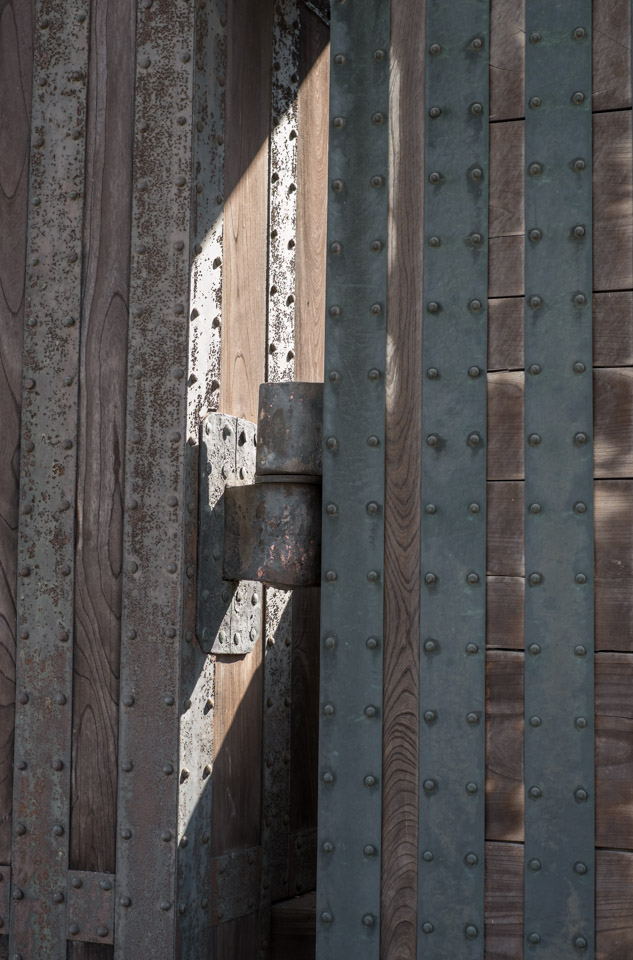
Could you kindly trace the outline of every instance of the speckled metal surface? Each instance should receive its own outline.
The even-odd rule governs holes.
[[[68,940],[75,941],[113,944],[115,889],[115,876],[111,874],[83,871],[70,871],[68,875],[67,894],[67,908]]]
[[[21,440],[18,558],[15,753],[13,820],[13,881],[9,938],[11,956],[32,960],[45,960],[66,954],[66,916],[65,903],[70,797],[76,463],[87,71],[90,5],[83,0],[39,0],[35,3],[33,92]]]
[[[258,419],[257,475],[264,480],[270,475],[286,474],[313,477],[320,476],[322,471],[323,383],[291,382],[260,384]]]

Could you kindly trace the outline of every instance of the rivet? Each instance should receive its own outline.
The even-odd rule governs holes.
[[[53,897],[53,899],[56,904],[60,904],[64,902],[64,894],[61,892],[56,892]]]
[[[531,446],[536,446],[540,445],[541,441],[541,436],[535,433],[528,436],[528,444]]]
[[[588,439],[588,435],[583,432],[579,432],[575,434],[574,439],[575,443],[580,446],[584,445]]]
[[[379,577],[379,573],[374,570],[372,570],[367,573],[367,580],[370,582],[374,583],[378,581]]]
[[[35,380],[31,378],[27,378],[24,382],[24,386],[26,390],[30,391],[34,389],[36,385]]]
[[[62,693],[58,693],[55,698],[57,705],[58,705],[62,706],[66,704],[67,700],[66,696]]]
[[[321,913],[320,918],[322,923],[329,924],[332,922],[332,915],[327,911],[325,911]]]
[[[576,27],[573,32],[573,37],[576,39],[584,39],[587,35],[584,27]]]
[[[379,446],[379,438],[373,435],[368,437],[367,441],[368,445],[372,447],[375,447]]]
[[[378,111],[373,114],[371,119],[374,124],[381,124],[384,120],[385,119],[383,113],[382,113]]]
[[[344,55],[342,54],[338,54],[334,56],[334,62],[336,65],[340,65],[344,64],[346,59]]]
[[[474,712],[469,712],[466,716],[467,722],[471,725],[475,725],[479,723],[480,718],[478,713]]]
[[[583,573],[578,573],[575,577],[575,582],[580,585],[585,584],[587,581],[587,576]]]
[[[162,900],[159,904],[160,909],[165,912],[170,910],[171,904],[170,902],[166,900]]]
[[[430,503],[425,506],[425,512],[430,515],[431,515],[435,514],[437,509],[435,504]]]
[[[99,937],[103,938],[107,936],[108,934],[108,929],[105,925],[100,925],[97,930],[97,933]]]
[[[122,907],[127,908],[131,905],[131,900],[128,896],[123,896],[119,898],[119,902]]]
[[[529,373],[533,376],[539,376],[542,370],[541,366],[538,364],[531,364],[529,367]]]
[[[572,102],[577,105],[582,104],[585,100],[585,94],[581,91],[575,91],[572,96]]]
[[[529,305],[531,309],[535,310],[541,307],[543,302],[541,297],[537,295],[529,297]]]
[[[482,302],[478,299],[472,299],[469,304],[469,309],[474,312],[478,312],[482,307]]]
[[[585,160],[581,158],[576,158],[573,163],[573,167],[576,172],[583,172],[586,168],[586,164]]]
[[[366,844],[364,848],[363,852],[366,857],[371,857],[375,856],[377,852],[376,847],[370,844]]]
[[[576,728],[581,730],[586,728],[587,726],[587,722],[586,718],[582,717],[578,717],[575,721],[575,724]]]
[[[580,936],[580,937],[575,938],[574,943],[575,948],[580,950],[584,950],[588,946],[588,942],[584,937]]]
[[[535,656],[540,654],[541,650],[540,644],[534,643],[528,647],[528,651],[531,655]]]
[[[471,852],[464,857],[464,861],[467,866],[472,867],[476,866],[479,862],[476,854]]]
[[[437,236],[431,236],[428,242],[430,247],[436,248],[440,246],[441,245],[441,241],[439,237]]]
[[[573,229],[573,233],[576,238],[581,239],[585,237],[586,233],[585,227],[582,225],[576,225]]]
[[[18,700],[20,704],[25,705],[29,702],[29,697],[27,693],[25,692],[21,692],[18,696]]]
[[[586,503],[579,501],[574,504],[574,511],[578,514],[583,514],[587,511]]]
[[[26,761],[22,760],[21,760],[16,763],[19,770],[23,771],[27,769],[27,765]]]
[[[366,509],[368,514],[373,515],[377,514],[379,511],[379,507],[378,503],[372,501],[367,504]]]
[[[382,187],[385,181],[383,177],[379,175],[374,175],[371,179],[371,185],[376,188]]]
[[[381,241],[375,238],[370,245],[370,249],[374,252],[379,252],[383,249],[383,245]]]
[[[439,304],[435,301],[430,301],[427,305],[427,310],[428,312],[433,314],[438,312],[439,310]]]
[[[588,792],[583,788],[578,788],[574,794],[575,800],[578,802],[586,802],[588,798]]]
[[[426,442],[428,446],[433,447],[437,446],[440,442],[440,438],[438,434],[433,433],[426,436]]]
[[[378,62],[382,62],[385,58],[386,55],[384,50],[380,49],[378,49],[373,53],[374,59]]]
[[[531,726],[534,728],[540,727],[542,722],[540,717],[535,715],[531,717],[529,721]]]
[[[368,705],[365,709],[365,715],[369,718],[373,718],[376,716],[377,712],[376,707],[372,705]]]
[[[584,373],[586,369],[586,365],[582,362],[578,361],[573,364],[573,369],[575,373],[580,374]]]
[[[325,638],[325,645],[328,649],[332,649],[336,646],[336,641],[334,637],[330,636],[329,636]]]
[[[437,712],[434,710],[428,710],[424,712],[424,718],[425,722],[430,723],[434,723],[437,719]]]
[[[369,370],[368,374],[368,378],[373,381],[377,381],[380,377],[380,371],[375,368],[373,368]]]
[[[468,368],[468,376],[474,379],[479,377],[481,372],[480,368],[474,365]]]
[[[528,863],[528,867],[532,872],[537,872],[541,870],[541,861],[536,858],[532,858]]]
[[[427,850],[425,851],[424,851],[422,855],[422,859],[426,862],[431,862],[434,860],[434,856],[432,852],[433,851]]]
[[[27,577],[29,576],[31,571],[29,566],[27,565],[22,565],[19,569],[19,575],[22,577]]]
[[[538,945],[541,941],[541,936],[535,932],[531,932],[527,938],[529,943],[533,945]]]
[[[69,564],[64,564],[60,566],[60,571],[62,575],[63,576],[69,576],[71,572],[71,568]]]
[[[362,919],[363,926],[364,925],[371,928],[374,924],[375,920],[373,915],[369,914],[365,914]]]
[[[434,779],[426,779],[423,783],[423,788],[425,792],[429,793],[435,791],[437,784]]]
[[[62,825],[58,824],[54,826],[53,830],[53,834],[58,837],[60,837],[64,835],[64,828]]]
[[[434,56],[439,54],[440,53],[442,49],[440,44],[438,43],[432,43],[429,47],[429,53]]]
[[[475,432],[468,435],[467,440],[468,444],[472,447],[478,446],[481,441],[481,437],[479,433]]]
[[[52,762],[52,766],[55,771],[59,771],[63,770],[64,765],[62,760],[60,759],[54,759]]]
[[[337,575],[335,571],[329,570],[326,573],[326,580],[330,582],[332,582],[336,580],[337,579]]]
[[[62,442],[62,446],[65,450],[69,450],[73,448],[73,443],[71,439],[66,439]]]
[[[482,38],[478,37],[474,38],[471,44],[472,49],[477,50],[479,50],[483,48],[483,42]]]
[[[541,505],[537,503],[533,503],[529,505],[529,512],[534,515],[540,514],[541,510]]]
[[[542,238],[542,233],[540,229],[535,228],[530,230],[528,235],[531,242],[539,242]]]
[[[132,574],[137,572],[138,570],[138,563],[135,561],[129,561],[126,566],[127,572]]]
[[[334,848],[334,844],[332,842],[328,841],[324,841],[322,844],[322,848],[323,852],[328,853],[328,854],[333,852]]]
[[[331,716],[335,713],[333,705],[328,703],[324,705],[323,711],[326,716]]]
[[[339,179],[335,179],[332,183],[332,189],[337,192],[339,192],[343,190],[344,184],[343,180]]]
[[[534,586],[539,585],[543,582],[543,577],[541,573],[537,572],[534,572],[529,575],[528,581],[529,580],[530,585]]]
[[[433,924],[427,921],[422,924],[422,930],[425,934],[429,934],[433,933],[434,929],[434,928]]]
[[[330,306],[329,311],[330,316],[335,317],[339,317],[341,314],[341,310],[340,306],[336,305],[332,305],[334,306]]]
[[[370,311],[372,315],[377,316],[381,314],[382,312],[382,305],[379,303],[375,303],[370,307]]]
[[[132,761],[128,760],[126,760],[122,762],[121,766],[123,771],[125,772],[129,772],[131,771],[133,766]]]
[[[171,563],[168,563],[166,568],[167,572],[171,573],[171,574],[175,573],[177,569],[177,565],[173,562],[169,562]]]
[[[466,785],[466,791],[471,795],[475,795],[478,791],[478,785],[473,782],[468,782]]]
[[[26,442],[25,440],[24,446],[25,450],[30,453],[33,452],[34,448],[34,444],[31,440],[27,440]]]
[[[19,836],[23,836],[27,833],[26,826],[23,824],[19,823],[16,827],[16,834]]]
[[[423,645],[424,651],[429,654],[435,652],[437,649],[437,643],[434,639],[430,638],[425,641]]]
[[[441,110],[438,106],[434,106],[429,109],[429,115],[431,119],[435,119],[439,117],[441,114]]]
[[[482,243],[483,238],[481,234],[477,233],[470,234],[470,242],[474,245],[478,245]]]
[[[467,582],[471,585],[477,584],[479,581],[479,575],[475,572],[469,572],[467,576]]]
[[[334,781],[334,776],[332,772],[330,771],[326,771],[323,775],[323,782],[326,784],[332,784]]]
[[[586,305],[587,301],[586,295],[582,293],[578,293],[574,295],[573,300],[574,304],[579,307]]]
[[[574,870],[577,874],[582,875],[586,874],[588,870],[587,865],[582,862],[576,862],[574,865]]]
[[[337,255],[341,253],[342,248],[341,242],[335,241],[330,244],[330,250],[332,253]]]
[[[429,176],[429,182],[434,185],[440,183],[441,179],[441,175],[438,171],[433,171]]]
[[[587,655],[587,651],[584,645],[577,645],[574,649],[574,653],[577,657],[581,658]]]
[[[366,642],[366,645],[368,649],[373,650],[377,649],[378,645],[378,641],[377,638],[371,637],[369,637]]]
[[[467,939],[475,939],[478,935],[478,930],[476,926],[471,924],[465,926],[465,935]]]
[[[537,162],[535,162],[530,164],[528,168],[528,172],[530,176],[539,176],[543,171],[543,165]]]
[[[473,102],[470,107],[470,114],[477,116],[481,116],[483,113],[483,104],[479,102]]]
[[[529,39],[531,43],[536,44],[540,43],[542,38],[540,33],[536,32],[532,32],[534,33],[531,33]]]
[[[540,97],[537,96],[530,98],[529,103],[530,108],[534,109],[538,108],[542,105],[542,101]]]
[[[533,799],[539,799],[542,795],[542,791],[540,787],[536,786],[530,787],[528,792],[530,797]]]
[[[19,888],[15,888],[12,892],[12,898],[16,901],[22,900],[23,898],[23,893]]]
[[[425,583],[429,585],[435,584],[437,582],[437,578],[436,574],[432,572],[425,573]]]
[[[477,166],[470,170],[470,178],[476,181],[481,180],[483,176],[483,169]]]
[[[166,776],[170,776],[174,773],[174,768],[172,764],[171,763],[167,763],[162,766],[162,771]]]

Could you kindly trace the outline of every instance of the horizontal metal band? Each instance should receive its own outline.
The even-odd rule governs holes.
[[[489,3],[428,1],[427,6],[425,177],[422,469],[420,712],[420,780],[418,954],[419,958],[483,957],[484,919],[486,534],[486,372],[487,366],[488,122]]]
[[[525,268],[526,295],[525,314],[525,511],[526,594],[525,599],[525,954],[549,960],[594,954],[594,693],[593,684],[594,616],[592,340],[592,215],[591,2],[534,0],[527,5],[526,39],[525,208],[526,235]]]
[[[335,4],[332,8],[328,223],[323,454],[322,628],[320,708],[317,918],[317,960],[377,960],[380,950],[380,855],[382,792],[382,642],[384,563],[384,457],[386,344],[388,145],[390,0],[366,0],[362,3]]]

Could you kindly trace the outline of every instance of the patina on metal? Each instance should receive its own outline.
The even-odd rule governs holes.
[[[67,887],[67,908],[68,940],[112,944],[114,928],[115,876],[111,874],[83,871],[69,871]]]
[[[390,0],[366,0],[362,3],[337,3],[332,6],[328,226],[323,447],[322,636],[321,654],[317,908],[317,959],[325,960],[377,960],[380,952],[380,861],[382,770],[382,645],[384,541],[384,467],[388,174]]]
[[[450,956],[480,960],[484,953],[485,721],[486,537],[486,376],[487,362],[489,2],[428,0],[426,18],[426,84],[424,262],[422,461],[419,825],[418,956],[434,960]]]
[[[123,543],[122,629],[118,752],[121,762],[118,784],[114,958],[151,956],[158,960],[173,960],[179,912],[176,878],[180,781],[190,775],[180,755],[181,633],[185,620],[183,577],[187,575],[185,473],[185,445],[188,438],[189,261],[178,249],[181,242],[187,251],[191,235],[193,67],[194,5],[155,0],[152,4],[139,4],[137,17],[132,229],[125,462],[126,494]]]
[[[595,931],[594,794],[594,586],[592,343],[592,173],[591,58],[592,6],[590,0],[558,2],[531,0],[526,9],[525,225],[527,234],[525,256],[526,307],[525,312],[525,547],[526,569],[525,626],[525,894],[524,955],[550,960],[572,956],[593,957]]]
[[[200,449],[197,635],[201,650],[207,653],[236,655],[249,653],[261,635],[262,603],[262,588],[256,583],[241,582],[255,578],[231,574],[223,580],[223,565],[225,561],[225,516],[228,500],[229,483],[237,484],[232,490],[246,489],[241,484],[254,478],[255,462],[255,425],[248,421],[216,413],[209,415],[202,424]]]
[[[86,103],[90,25],[89,8],[80,0],[54,4],[41,0],[34,4],[32,130],[29,185],[28,248],[23,365],[18,550],[15,751],[13,803],[13,879],[8,954],[28,960],[45,960],[66,955],[66,914],[65,901],[71,785],[71,744],[73,653],[75,509],[83,231]]]
[[[224,578],[231,580],[251,580],[279,587],[302,587],[316,585],[320,582],[320,542],[321,492],[319,483],[291,482],[278,478],[277,482],[228,487],[225,491]]]
[[[266,478],[270,475],[305,475],[309,477],[322,476],[322,462],[323,384],[314,382],[294,382],[260,384],[259,398],[257,446],[257,475]]]

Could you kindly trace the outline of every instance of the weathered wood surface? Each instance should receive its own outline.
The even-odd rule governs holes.
[[[9,862],[11,855],[11,820],[13,777],[13,741],[14,721],[18,499],[22,366],[27,226],[27,206],[32,78],[32,3],[25,0],[0,3],[0,409],[2,413],[2,428],[0,432],[0,861]]]
[[[316,895],[312,892],[305,895],[281,902],[273,906],[272,915],[272,960],[313,960],[315,955],[316,909]]]
[[[390,134],[390,211],[387,333],[388,340],[385,487],[385,590],[383,664],[383,800],[381,922],[381,956],[414,958],[417,932],[418,684],[420,541],[420,475],[421,387],[422,215],[424,179],[420,174],[424,129],[424,4],[392,4],[391,39]]]
[[[70,866],[75,869],[115,872],[117,755],[121,597],[121,585],[128,315],[134,78],[134,6],[123,0],[109,0],[95,8],[91,23],[86,171],[83,302],[81,331],[80,406],[79,412],[75,620],[75,649],[73,710],[73,767]],[[73,944],[74,956],[83,948]]]
[[[329,29],[319,17],[302,4],[300,15],[297,170],[297,225],[295,293],[296,297],[295,362],[295,380],[319,381],[323,379],[326,244],[327,232],[327,198],[329,107]]]

